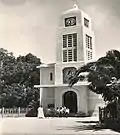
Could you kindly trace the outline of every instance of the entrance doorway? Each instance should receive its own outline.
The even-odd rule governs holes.
[[[65,107],[70,109],[70,113],[77,113],[77,94],[75,92],[71,91],[68,91],[64,93],[63,96],[63,106],[65,106]]]

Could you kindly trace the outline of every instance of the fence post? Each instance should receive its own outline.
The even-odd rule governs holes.
[[[99,106],[99,121],[101,125],[101,108]]]
[[[106,106],[104,112],[105,110],[104,114],[105,112],[105,115],[104,121],[106,121],[107,117],[107,109]]]
[[[20,107],[18,107],[18,118],[20,115]]]
[[[4,117],[4,107],[2,107],[2,117]]]

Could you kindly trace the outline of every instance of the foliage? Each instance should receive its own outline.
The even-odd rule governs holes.
[[[25,116],[28,117],[37,117],[37,110],[35,108],[31,108]]]
[[[120,52],[116,50],[112,50],[107,52],[105,57],[102,57],[97,60],[98,61],[88,63],[77,70],[73,77],[71,79],[69,85],[71,86],[78,82],[80,78],[80,74],[84,72],[88,72],[87,78],[90,83],[91,81],[91,84],[89,86],[90,90],[98,94],[102,94],[104,101],[112,102],[116,100],[117,97],[120,97],[120,80],[119,82],[120,76]]]
[[[16,58],[14,57],[12,53],[10,53],[6,50],[2,48],[0,50],[0,106],[8,107],[12,107],[16,106],[25,107],[33,100],[37,101],[39,96],[38,92],[39,92],[38,90],[34,88],[35,83],[36,84],[39,84],[39,69],[38,69],[35,67],[41,64],[40,59],[30,53],[25,56],[20,56]]]
[[[117,104],[115,100],[114,102],[112,102],[108,103],[106,107],[107,113],[109,113],[109,115],[113,118],[117,118]]]

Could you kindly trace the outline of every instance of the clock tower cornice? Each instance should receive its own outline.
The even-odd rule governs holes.
[[[70,9],[63,12],[63,15],[68,14],[75,13],[79,12],[77,13],[81,12],[81,9],[79,9],[78,5],[76,0],[74,0],[74,4],[73,5],[71,9],[70,7]]]

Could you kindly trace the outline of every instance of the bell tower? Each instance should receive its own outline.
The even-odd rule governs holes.
[[[62,13],[60,20],[58,34],[56,52],[56,63],[62,63],[85,62],[94,59],[94,52],[95,54],[94,47],[94,34],[92,30],[91,22],[91,18],[85,13],[82,10],[81,11],[75,3],[74,6],[70,9]]]
[[[60,17],[58,33],[57,37],[56,56],[55,76],[56,80],[55,82],[56,84],[60,84],[67,83],[66,76],[70,76],[68,75],[71,74],[77,69],[84,64],[94,59],[95,50],[94,47],[94,33],[92,30],[91,22],[91,18],[85,13],[80,9],[78,7],[75,3],[74,6],[70,9],[62,13],[61,17]]]

